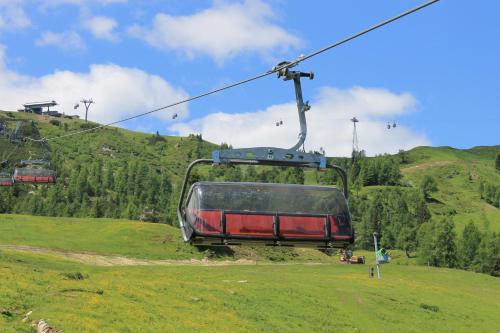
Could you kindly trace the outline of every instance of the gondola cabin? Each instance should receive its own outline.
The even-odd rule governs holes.
[[[56,183],[56,176],[55,171],[47,169],[23,168],[16,168],[14,172],[14,178],[15,182],[26,183]]]
[[[187,203],[182,213],[184,218],[181,224],[185,236],[194,245],[215,245],[251,243],[263,243],[269,245],[291,246],[296,245],[322,248],[333,247],[344,248],[355,240],[347,203],[342,191],[334,187],[285,184],[214,182],[197,182],[192,185],[187,197]]]
[[[4,173],[0,173],[0,187],[10,187],[14,185],[14,182],[12,178],[11,174]]]

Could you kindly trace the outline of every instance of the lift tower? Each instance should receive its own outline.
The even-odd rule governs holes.
[[[86,99],[82,99],[84,100],[79,101],[84,104],[86,110],[85,117],[85,122],[87,122],[87,118],[89,109],[91,105],[91,104],[95,103],[92,99],[88,100]]]

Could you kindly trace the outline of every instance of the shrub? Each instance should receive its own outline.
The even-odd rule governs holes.
[[[434,312],[439,312],[439,307],[434,305],[430,305],[424,303],[420,304],[420,306],[422,309],[428,310]]]
[[[96,125],[92,123],[82,123],[81,125],[80,123],[80,128],[83,129],[91,129],[95,127],[96,127]]]
[[[68,279],[73,280],[84,280],[85,278],[85,276],[80,272],[72,272],[70,273],[63,273],[62,275]]]

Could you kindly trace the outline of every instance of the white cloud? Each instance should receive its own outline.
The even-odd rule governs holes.
[[[0,30],[14,30],[26,28],[31,26],[31,21],[23,9],[23,5],[21,0],[0,0]]]
[[[301,44],[300,39],[273,23],[274,14],[270,6],[259,0],[247,0],[242,3],[233,3],[222,1],[215,1],[213,7],[188,16],[173,16],[161,13],[156,15],[150,29],[136,25],[129,28],[129,33],[133,36],[140,38],[157,48],[178,51],[189,57],[193,57],[202,54],[213,57],[217,62],[221,62],[238,54],[251,52],[266,53],[277,49],[283,51]]]
[[[114,31],[118,25],[116,21],[112,18],[107,17],[103,16],[96,16],[86,20],[84,23],[84,27],[91,32],[94,37],[111,41],[117,41],[118,37]]]
[[[86,46],[79,34],[73,31],[66,31],[58,33],[46,31],[41,34],[40,38],[36,40],[35,44],[38,46],[54,46],[60,48],[64,50],[78,50],[85,49]]]
[[[384,89],[364,88],[360,87],[344,90],[325,86],[313,103],[311,110],[307,112],[308,134],[306,141],[306,150],[318,150],[322,146],[330,156],[350,156],[352,148],[352,123],[348,120],[354,116],[359,118],[358,130],[359,147],[371,155],[383,153],[394,153],[401,149],[431,144],[424,134],[417,133],[402,125],[390,130],[386,129],[386,119],[392,119],[412,111],[416,102],[414,97],[408,93],[396,94]],[[187,122],[173,125],[168,129],[183,136],[192,133],[201,133],[204,139],[217,143],[227,142],[237,147],[271,146],[289,148],[296,143],[299,130],[297,111],[295,103],[287,103],[268,107],[261,111],[235,114],[217,113]],[[276,127],[275,122],[282,119],[284,126]]]
[[[16,110],[24,103],[34,101],[56,100],[59,104],[56,109],[67,114],[73,114],[84,115],[84,108],[73,109],[74,104],[83,98],[92,98],[96,102],[91,108],[89,119],[103,123],[117,120],[186,98],[187,94],[182,90],[174,87],[159,76],[149,74],[139,69],[123,67],[111,64],[101,65],[92,65],[87,73],[77,73],[69,71],[57,71],[51,74],[40,77],[25,76],[8,69],[5,64],[5,50],[0,44],[0,110]],[[153,114],[157,119],[170,120],[173,113],[178,113],[180,118],[187,115],[188,111],[187,104]]]

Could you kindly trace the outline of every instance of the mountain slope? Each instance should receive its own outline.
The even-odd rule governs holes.
[[[175,204],[183,175],[189,162],[197,158],[208,157],[216,145],[203,141],[200,136],[176,137],[140,133],[118,128],[103,128],[87,134],[72,136],[48,142],[48,147],[30,142],[14,144],[5,139],[0,139],[0,157],[10,157],[10,172],[21,159],[46,157],[50,158],[59,175],[59,184],[53,189],[36,188],[29,185],[19,185],[10,200],[0,211],[49,215],[112,217],[119,218],[137,218],[147,209],[160,211],[161,220],[175,224]],[[500,211],[481,198],[479,187],[483,181],[500,187],[500,173],[495,170],[495,156],[500,153],[500,145],[462,150],[446,147],[419,147],[394,157],[401,161],[400,168],[403,175],[402,185],[418,187],[424,176],[429,175],[437,180],[438,189],[428,204],[434,216],[453,215],[459,231],[470,219],[481,228],[500,229]],[[0,112],[0,119],[25,119],[20,133],[35,138],[60,136],[87,128],[84,121],[76,119],[46,117],[23,113]],[[313,171],[306,171],[304,175],[306,183],[318,183],[317,174]],[[47,209],[46,199],[52,195],[57,202],[55,209]],[[75,194],[69,190],[73,185],[76,193],[80,190],[88,192],[88,197],[74,198]],[[170,193],[148,193],[148,187],[154,187]],[[385,186],[366,186],[366,192],[379,189]],[[204,177],[209,176],[208,169],[201,169],[197,172]],[[33,199],[31,203],[20,203],[20,198]],[[107,176],[113,178],[110,185],[104,184]],[[14,123],[10,120],[9,126],[12,130]],[[165,186],[155,185],[163,181]],[[65,211],[69,205],[73,208]],[[80,206],[80,201],[87,202]],[[107,211],[107,206],[114,206]]]
[[[413,186],[417,186],[426,174],[432,177],[437,181],[438,191],[432,194],[432,199],[429,204],[431,211],[437,215],[452,215],[460,231],[467,222],[473,221],[482,229],[489,226],[494,230],[500,230],[500,210],[483,200],[479,192],[480,183],[485,181],[500,186],[500,172],[495,170],[495,156],[500,153],[500,146],[492,146],[490,147],[476,147],[471,149],[461,150],[448,147],[418,147],[408,152],[408,163],[402,165],[401,170],[405,177]]]

